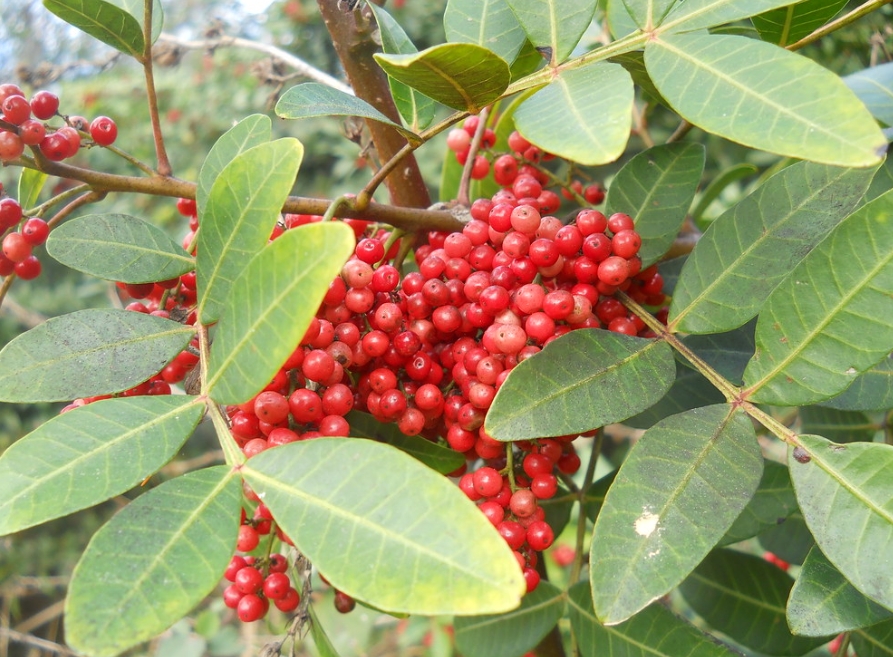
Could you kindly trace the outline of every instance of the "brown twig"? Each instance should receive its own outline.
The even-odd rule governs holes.
[[[146,83],[147,98],[155,148],[156,150],[157,170],[158,174],[165,177],[171,175],[172,170],[165,146],[162,132],[158,107],[158,100],[154,80],[152,52],[152,34],[153,2],[146,1],[144,5],[144,22],[143,29],[145,46],[141,62],[143,66]]]
[[[79,654],[60,644],[14,630],[0,627],[0,635],[6,636],[14,642],[25,644],[56,654],[74,657],[78,657]]]

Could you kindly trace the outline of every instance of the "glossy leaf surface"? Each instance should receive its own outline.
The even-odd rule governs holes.
[[[854,212],[811,252],[771,294],[761,313],[756,330],[757,351],[743,374],[752,401],[787,405],[805,404],[827,398],[846,389],[860,373],[875,365],[893,349],[893,242],[893,192],[889,192]]]
[[[0,352],[0,400],[11,402],[69,401],[76,398],[120,392],[140,383],[155,374],[186,346],[194,333],[194,329],[160,317],[114,309],[87,309],[50,319],[13,339]]]
[[[518,55],[527,39],[527,35],[515,16],[506,0],[449,0],[443,18],[446,37],[449,42],[473,43],[488,48],[507,62],[513,62]]]
[[[497,440],[519,440],[583,432],[614,422],[620,421],[648,407],[662,397],[675,379],[675,364],[669,346],[663,342],[621,335],[598,329],[583,329],[573,331],[547,345],[542,351],[518,365],[500,388],[486,417],[486,431]]]
[[[538,643],[555,625],[563,614],[565,605],[565,594],[548,581],[542,581],[534,591],[524,596],[521,604],[518,608],[503,614],[466,617],[457,617],[454,622],[456,646],[467,657],[516,657],[535,647]]]
[[[138,498],[123,509],[95,534],[74,571],[66,603],[66,641],[75,649],[96,657],[111,657],[162,632],[187,613],[215,588],[235,549],[241,498],[241,483],[228,466],[218,466],[193,472],[168,481]]]
[[[9,447],[0,458],[0,535],[12,533],[99,503],[128,490],[156,471],[171,459],[190,435],[202,416],[204,404],[191,397],[179,396],[147,396],[98,401],[54,417]]]
[[[518,131],[532,143],[549,152],[583,164],[596,165],[614,161],[622,154],[628,140],[632,119],[633,82],[622,65],[599,62],[581,68],[562,72],[555,79],[524,102],[515,113],[515,124]],[[573,130],[558,130],[555,126],[573,126]]]
[[[658,260],[671,246],[690,207],[699,184],[705,161],[705,150],[702,145],[691,143],[675,143],[650,148],[636,155],[617,173],[607,193],[605,215],[622,212],[634,217],[636,229],[642,238],[642,245],[638,254],[642,261],[643,269]]]
[[[141,283],[163,281],[174,278],[195,268],[195,260],[160,228],[138,218],[122,214],[107,214],[103,215],[89,215],[73,218],[54,229],[47,240],[47,251],[55,259],[70,268],[108,280],[129,283]]]
[[[794,633],[807,636],[828,636],[858,628],[870,626],[893,617],[893,613],[867,598],[857,591],[827,559],[818,548],[814,547],[805,560],[790,595],[787,606],[787,617],[789,626]]]
[[[506,612],[518,606],[525,585],[511,550],[473,503],[450,481],[394,448],[363,439],[321,438],[267,450],[249,460],[241,472],[269,507],[285,531],[337,589],[384,611],[426,614],[469,614]]]
[[[684,579],[726,532],[752,497],[760,482],[763,461],[751,423],[744,414],[725,404],[696,409],[670,417],[650,428],[630,451],[609,491],[594,528],[589,562],[599,566],[590,570],[594,606],[600,621],[609,624],[622,622],[668,592]]]
[[[208,198],[198,237],[196,270],[199,299],[198,314],[200,322],[211,323],[218,320],[227,302],[231,283],[242,273],[247,262],[265,246],[275,225],[283,204],[293,185],[303,156],[303,147],[297,140],[286,138],[256,146],[237,155],[216,178]]]
[[[837,76],[807,58],[766,43],[740,36],[697,33],[667,35],[647,43],[645,50],[645,65],[662,95],[683,118],[708,131],[744,145],[782,155],[842,166],[865,167],[879,164],[886,150],[886,140],[864,106]]]
[[[799,504],[808,525],[819,547],[832,564],[863,594],[887,608],[893,608],[893,575],[888,556],[893,548],[893,480],[889,475],[893,462],[893,446],[875,443],[834,444],[818,436],[800,435],[802,447],[795,456],[792,449],[789,464]]]
[[[798,506],[787,466],[766,459],[759,486],[750,501],[717,545],[723,546],[738,542],[755,536],[782,523]]]
[[[355,247],[355,237],[350,227],[340,221],[306,225],[289,230],[275,240],[243,267],[243,271],[233,284],[211,348],[207,390],[215,401],[222,404],[237,404],[245,402],[267,385],[299,343],[323,299],[331,282]]]
[[[548,53],[552,63],[560,63],[569,56],[592,20],[597,3],[592,0],[506,0],[528,36],[531,43],[542,52]]]
[[[481,109],[495,100],[504,92],[510,81],[510,69],[505,60],[486,48],[474,44],[454,43],[435,46],[413,55],[375,55],[375,59],[390,76],[414,88],[437,101],[455,109],[478,113]]]
[[[127,11],[110,2],[102,0],[43,0],[44,6],[61,19],[93,37],[125,54],[138,58],[142,57],[145,46],[142,29],[138,20]]]
[[[713,628],[727,635],[737,642],[757,652],[769,655],[801,655],[829,640],[793,636],[788,628],[785,619],[785,604],[794,582],[790,576],[779,568],[757,556],[726,549],[713,551],[680,586],[680,590],[687,603]]]
[[[804,162],[784,168],[711,224],[686,262],[673,294],[669,319],[671,329],[694,333],[717,333],[738,327],[757,314],[771,291],[821,239],[854,209],[871,180],[872,170],[852,170]]]
[[[752,17],[753,24],[763,40],[783,46],[795,43],[832,19],[846,4],[846,0],[807,0],[763,13]]]

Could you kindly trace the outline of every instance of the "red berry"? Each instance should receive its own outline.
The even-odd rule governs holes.
[[[474,490],[482,497],[491,497],[499,493],[503,485],[503,479],[497,470],[491,467],[485,466],[473,473]]]
[[[0,103],[0,108],[6,121],[16,125],[20,125],[31,117],[31,109],[27,100],[22,96],[9,96]]]
[[[115,121],[108,117],[104,116],[98,116],[89,124],[89,131],[92,138],[95,143],[102,146],[110,146],[116,139],[118,130]]]
[[[554,534],[552,528],[544,521],[535,521],[528,526],[526,535],[529,546],[536,551],[542,551],[550,547],[554,539]]]
[[[19,137],[24,145],[34,146],[39,144],[46,135],[46,129],[44,125],[38,121],[28,119],[19,126]]]
[[[263,582],[263,593],[268,599],[275,600],[283,598],[291,588],[290,580],[287,574],[283,573],[270,573]]]
[[[233,582],[237,589],[244,594],[255,593],[259,592],[263,586],[264,582],[264,578],[260,571],[252,566],[247,565],[236,571]]]
[[[0,161],[9,161],[18,158],[24,151],[25,144],[19,136],[12,132],[0,130]]]
[[[247,594],[239,602],[237,608],[237,614],[240,620],[247,623],[258,620],[264,616],[266,612],[267,606],[263,600],[258,596],[254,594]]]
[[[34,217],[26,220],[21,229],[21,234],[26,241],[33,246],[38,246],[43,244],[47,239],[49,232],[48,224],[42,219]]]
[[[241,552],[249,552],[257,548],[260,539],[257,531],[249,525],[240,525],[237,544],[237,550]]]
[[[286,613],[294,611],[300,605],[300,596],[296,589],[290,588],[280,599],[274,599],[274,605],[281,611]]]
[[[337,611],[343,614],[349,613],[355,608],[356,604],[355,600],[350,596],[340,591],[336,591],[334,601],[335,607]]]
[[[41,90],[37,92],[32,96],[30,101],[31,111],[36,118],[42,120],[46,120],[52,118],[57,112],[59,105],[59,97],[48,91]]]
[[[6,235],[2,242],[2,250],[4,255],[10,260],[16,263],[20,263],[31,255],[32,246],[21,233],[16,232]]]
[[[22,209],[20,204],[14,199],[8,197],[0,199],[0,232],[4,232],[8,229],[18,224],[22,217]]]

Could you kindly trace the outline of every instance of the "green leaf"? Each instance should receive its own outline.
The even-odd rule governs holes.
[[[140,313],[111,309],[87,309],[50,319],[13,339],[0,352],[0,401],[30,403],[44,401],[68,401],[76,398],[120,392],[144,381],[158,372],[187,345],[194,333],[194,329],[163,318]]]
[[[247,262],[267,244],[282,207],[294,183],[303,155],[303,146],[296,139],[286,138],[256,146],[237,155],[216,178],[208,198],[198,237],[196,270],[199,296],[198,317],[203,324],[213,323],[219,318],[227,301],[231,284],[244,269]]]
[[[465,463],[464,455],[449,448],[430,441],[420,436],[406,436],[393,424],[385,424],[376,420],[370,414],[352,410],[346,417],[351,427],[351,437],[369,438],[392,446],[406,453],[441,474],[448,474],[456,470]]]
[[[623,0],[622,5],[637,27],[645,31],[649,31],[660,25],[666,17],[668,13],[678,1],[676,0]]]
[[[112,3],[101,0],[43,0],[44,7],[64,21],[125,54],[141,59],[144,53],[145,43],[140,23],[133,15]]]
[[[638,154],[626,163],[616,175],[607,192],[605,215],[620,212],[628,214],[634,218],[636,229],[642,238],[642,246],[639,253],[644,268],[658,260],[671,246],[692,203],[704,168],[705,150],[702,145],[691,143],[674,143],[650,148]]]
[[[627,336],[597,329],[582,329],[573,331],[550,343],[541,352],[518,364],[500,388],[486,417],[486,431],[497,440],[520,440],[585,432],[594,428],[622,420],[648,407],[660,399],[669,388],[675,376],[675,365],[669,345],[661,341]]]
[[[815,541],[803,518],[799,508],[781,522],[760,534],[757,538],[760,547],[789,563],[789,564],[801,565],[814,545]]]
[[[625,0],[606,0],[607,5],[605,11],[606,19],[612,36],[616,39],[626,36],[639,30],[638,26],[627,8]]]
[[[215,181],[229,163],[242,153],[256,146],[269,142],[272,135],[272,122],[268,116],[260,114],[254,114],[243,119],[218,138],[205,158],[199,174],[196,191],[196,200],[199,216],[203,217],[208,197]]]
[[[131,14],[138,22],[142,31],[145,23],[144,19],[145,15],[145,0],[107,0],[112,4],[117,6]],[[151,41],[154,43],[162,31],[164,16],[160,0],[153,0]]]
[[[575,503],[575,497],[565,485],[559,479],[557,494],[551,498],[546,500],[539,500],[538,504],[542,507],[545,514],[545,520],[553,530],[554,534],[558,536],[568,524],[570,520],[571,513]]]
[[[807,0],[798,3],[753,16],[752,21],[762,40],[783,46],[795,43],[832,19],[846,4],[846,0]]]
[[[870,600],[857,591],[827,559],[818,548],[814,547],[807,556],[789,597],[787,605],[787,622],[793,633],[808,636],[830,636],[846,631],[875,624],[890,618],[893,613]]]
[[[195,260],[161,229],[138,218],[122,214],[106,214],[81,216],[67,221],[52,231],[47,242],[47,252],[59,262],[73,269],[108,280],[129,283],[142,283],[162,281],[176,277],[195,268]]]
[[[673,294],[669,318],[670,329],[693,333],[717,333],[739,327],[759,312],[769,294],[810,250],[854,209],[870,183],[873,171],[845,169],[806,162],[801,162],[785,168],[711,223],[686,262]]]
[[[364,439],[320,438],[269,449],[253,457],[243,466],[242,474],[272,512],[284,530],[336,588],[385,611],[424,614],[470,614],[507,612],[518,605],[526,585],[510,548],[471,501],[447,479],[394,448]]]
[[[691,217],[696,226],[704,230],[711,224],[714,218],[704,216],[711,203],[719,197],[725,189],[738,181],[756,174],[760,170],[755,165],[748,163],[739,163],[726,168],[712,179],[700,196],[696,205],[691,211]]]
[[[311,623],[310,628],[310,632],[317,651],[320,657],[339,657],[339,655],[321,624],[312,603],[307,608]]]
[[[526,33],[516,18],[506,0],[448,0],[443,19],[446,37],[449,42],[472,43],[488,48],[507,62],[513,62],[527,40]]]
[[[374,120],[393,127],[410,140],[418,142],[418,136],[413,132],[395,123],[368,103],[356,97],[320,83],[302,83],[287,90],[280,98],[275,107],[275,112],[282,119],[298,119],[315,117],[352,116]]]
[[[552,61],[556,65],[568,58],[591,22],[598,2],[591,0],[507,0],[518,21],[526,32],[531,43]]]
[[[887,158],[878,170],[873,178],[871,183],[862,200],[866,203],[875,199],[893,188],[893,158]]]
[[[413,132],[418,132],[428,126],[434,118],[435,110],[435,104],[433,100],[401,82],[389,77],[389,83],[395,104],[403,120]],[[377,21],[383,51],[388,54],[414,54],[418,51],[403,29],[387,11],[373,3],[368,3],[368,7],[373,11]]]
[[[582,655],[586,657],[602,657],[606,655],[616,655],[626,657],[711,657],[734,657],[736,653],[706,635],[659,603],[654,603],[624,623],[612,626],[602,626],[593,612],[592,597],[588,582],[579,582],[568,590],[568,602],[572,631]]]
[[[731,23],[790,4],[790,0],[686,0],[679,2],[675,5],[661,25],[663,30],[675,32],[682,31],[690,32],[723,24]]]
[[[893,349],[893,269],[893,192],[888,192],[850,215],[824,240],[810,252],[769,297],[760,315],[756,332],[757,351],[743,374],[751,401],[786,405],[808,404],[829,397],[846,389],[860,373],[875,365]]]
[[[638,49],[637,51],[625,52],[609,58],[607,61],[619,64],[627,71],[635,84],[648,96],[658,103],[668,106],[668,104],[662,97],[647,72],[644,62],[644,52]]]
[[[794,582],[790,576],[779,568],[757,556],[721,548],[711,553],[680,586],[680,591],[688,604],[712,627],[752,650],[769,655],[801,655],[829,640],[793,636],[787,626],[785,619],[785,604]]]
[[[768,529],[776,527],[798,507],[788,468],[777,462],[765,460],[762,477],[754,495],[717,545],[724,546],[753,537]]]
[[[803,406],[799,412],[801,433],[820,435],[835,443],[862,442],[872,442],[875,434],[880,428],[878,424],[874,423],[863,413],[856,411],[846,411],[833,409],[820,406]]]
[[[872,67],[844,77],[843,81],[867,107],[870,113],[878,120],[888,126],[893,125],[893,61]]]
[[[893,463],[893,446],[875,443],[834,444],[819,436],[800,435],[801,448],[790,450],[789,467],[800,507],[820,549],[834,565],[860,592],[887,608],[893,608],[893,574],[886,560],[877,556],[889,554],[893,546],[893,480],[888,476]]]
[[[596,614],[603,623],[612,624],[626,620],[672,589],[684,579],[722,537],[751,499],[760,482],[763,461],[751,422],[744,413],[725,404],[691,410],[663,420],[647,431],[632,448],[609,491],[594,528],[590,556],[590,577]]]
[[[353,231],[343,222],[328,222],[303,226],[287,231],[249,261],[231,287],[211,349],[208,371],[207,392],[216,402],[223,404],[237,404],[245,402],[266,386],[297,346],[319,307],[332,280],[340,271],[356,244]]]
[[[852,645],[860,657],[893,657],[893,620],[889,620],[868,628],[855,630],[851,635]]]
[[[16,532],[94,505],[129,490],[170,460],[190,435],[202,416],[204,404],[192,397],[176,396],[122,398],[99,401],[54,417],[9,447],[0,459],[0,535]]]
[[[565,594],[548,581],[542,581],[533,592],[525,595],[519,607],[504,614],[467,617],[457,617],[454,622],[456,647],[467,657],[516,657],[535,647],[556,624],[564,612]]]
[[[614,161],[622,154],[628,141],[632,118],[633,83],[629,75],[621,65],[604,62],[597,62],[580,68],[560,72],[551,82],[524,102],[515,113],[515,122],[517,130],[532,143],[549,152],[583,164],[596,165]]]
[[[594,522],[597,518],[604,504],[605,498],[619,471],[613,470],[592,484],[586,491],[582,502],[584,511],[587,517]]]
[[[486,48],[475,44],[454,43],[435,46],[413,55],[391,55],[375,54],[375,58],[387,74],[441,103],[455,109],[462,110],[475,114],[501,96],[510,82],[510,69],[505,60]]]
[[[755,348],[754,337],[756,322],[751,321],[746,324],[729,332],[700,335],[687,335],[682,338],[682,342],[719,374],[728,380],[736,384],[740,384],[747,364],[754,354]]]
[[[166,482],[136,499],[118,513],[94,536],[74,570],[66,602],[66,641],[73,649],[98,657],[112,657],[159,634],[185,615],[216,587],[235,547],[241,497],[240,480],[228,466],[218,466],[193,472]]]
[[[34,169],[22,168],[19,179],[18,186],[18,199],[23,209],[27,210],[36,206],[41,192],[49,175]]]
[[[682,117],[705,130],[742,144],[782,155],[842,166],[866,167],[879,164],[886,150],[886,139],[864,106],[836,75],[807,58],[773,45],[740,36],[694,33],[662,36],[647,43],[645,49],[646,67],[662,95]],[[750,63],[745,68],[739,64],[743,61]],[[690,7],[686,1],[679,6]]]
[[[725,402],[725,397],[711,382],[698,372],[677,361],[676,366],[676,377],[667,393],[656,403],[638,414],[623,421],[626,425],[646,430],[659,421],[672,415],[700,407]]]
[[[893,407],[893,359],[888,357],[861,375],[841,394],[821,403],[821,405],[842,410],[885,410]]]

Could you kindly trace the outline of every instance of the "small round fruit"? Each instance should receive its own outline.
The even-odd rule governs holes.
[[[37,119],[44,120],[52,118],[57,112],[59,105],[59,97],[48,91],[43,90],[35,93],[31,98],[30,104],[32,113]]]
[[[116,139],[118,131],[115,121],[106,116],[98,116],[90,124],[89,131],[92,138],[95,143],[102,146],[110,146]]]
[[[247,594],[239,602],[237,608],[237,614],[240,620],[247,623],[258,620],[264,616],[266,611],[266,606],[263,600],[258,596],[254,594]]]

